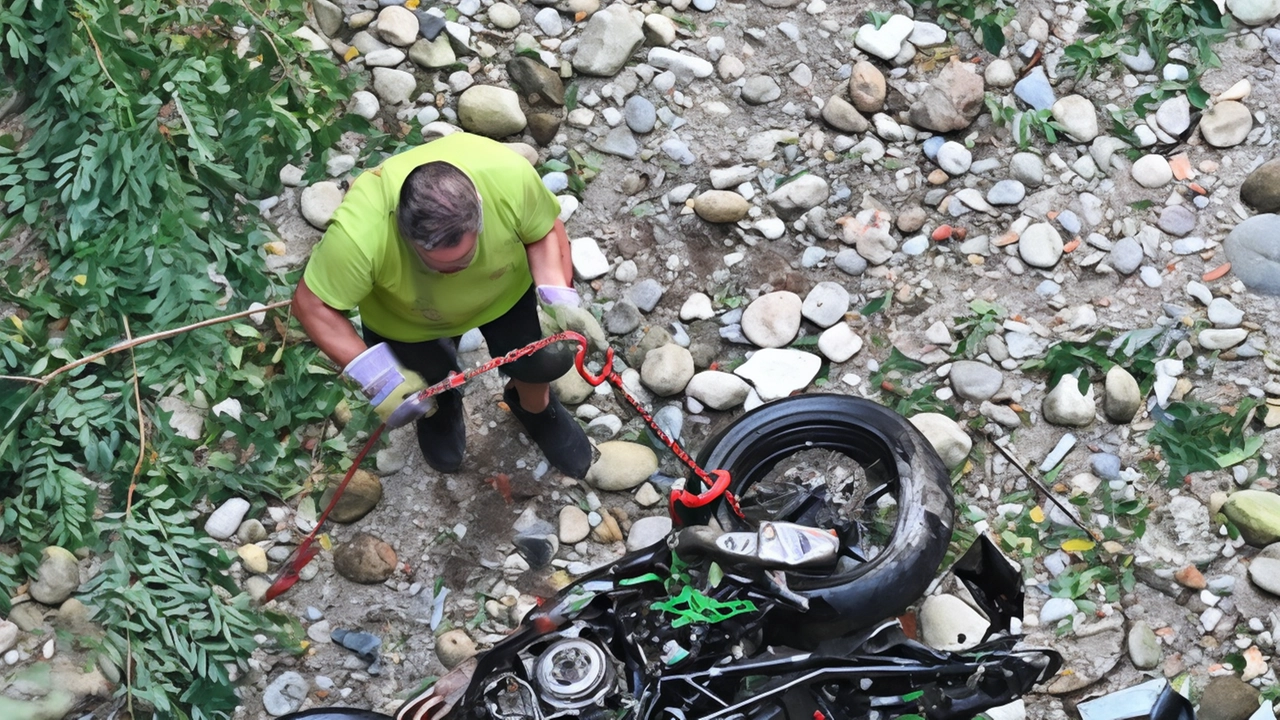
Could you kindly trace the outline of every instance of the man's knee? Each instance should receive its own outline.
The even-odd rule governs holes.
[[[558,343],[549,346],[530,355],[503,366],[503,373],[515,380],[531,383],[549,383],[564,375],[574,364],[574,350],[563,343]]]

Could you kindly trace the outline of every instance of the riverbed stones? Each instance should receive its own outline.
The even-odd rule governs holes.
[[[1173,178],[1172,170],[1167,159],[1157,154],[1149,154],[1141,157],[1131,165],[1131,176],[1141,186],[1147,188],[1159,188],[1169,183]]]
[[[1249,575],[1252,582],[1260,588],[1273,595],[1280,597],[1280,559],[1260,556],[1254,559],[1249,565]],[[0,641],[0,648],[4,645]]]
[[[394,573],[397,562],[396,553],[390,545],[369,533],[361,532],[353,536],[350,540],[335,547],[333,553],[334,570],[341,576],[351,581],[363,584],[377,584],[385,581]]]
[[[1003,383],[1003,375],[999,370],[981,362],[965,360],[960,360],[952,364],[949,379],[952,388],[960,397],[979,403],[990,399],[999,391]]]
[[[1115,243],[1108,255],[1108,263],[1118,272],[1125,275],[1130,275],[1138,270],[1144,258],[1143,248],[1137,240],[1131,237],[1125,237]]]
[[[477,654],[477,648],[474,641],[464,630],[454,629],[443,633],[436,641],[435,645],[436,657],[445,668],[451,670]]]
[[[1197,711],[1197,719],[1202,720],[1245,720],[1255,714],[1259,707],[1259,693],[1257,689],[1244,682],[1234,674],[1212,677],[1204,688]]]
[[[615,3],[592,15],[582,32],[572,61],[573,66],[577,71],[586,75],[602,77],[611,77],[620,71],[630,56],[645,40],[641,22],[637,20],[630,8],[622,3]]]
[[[384,41],[397,46],[409,46],[416,40],[419,34],[419,21],[411,11],[401,6],[394,5],[383,8],[379,13],[377,20],[378,33]]]
[[[1241,490],[1229,496],[1222,509],[1223,513],[1234,523],[1247,543],[1256,547],[1262,547],[1280,541],[1280,494],[1259,490]]]
[[[1180,238],[1189,235],[1195,228],[1197,218],[1193,211],[1182,205],[1172,205],[1164,208],[1161,212],[1156,224],[1164,233]]]
[[[562,508],[559,514],[558,536],[561,543],[571,545],[586,539],[591,529],[587,514],[582,509],[575,505],[569,505]]]
[[[721,411],[731,409],[743,403],[749,394],[751,387],[745,380],[733,374],[714,370],[709,370],[695,374],[684,390],[687,395],[709,408]]]
[[[346,524],[358,521],[370,512],[383,497],[383,487],[379,478],[366,470],[357,470],[353,475],[342,495],[330,514],[330,519],[336,522]],[[327,478],[327,487],[319,502],[319,507],[328,507],[342,479],[342,475],[333,474]]]
[[[599,490],[614,492],[628,490],[637,486],[658,470],[658,460],[654,451],[647,446],[625,441],[609,441],[601,443],[598,447],[600,456],[588,471],[586,481]]]
[[[268,558],[265,551],[260,546],[253,544],[246,544],[237,548],[237,554],[246,568],[251,572],[258,573],[266,573],[269,568]]]
[[[520,25],[521,21],[521,16],[519,10],[513,6],[504,2],[498,2],[489,7],[487,12],[489,21],[496,27],[503,30],[508,30],[513,29]]]
[[[672,520],[669,515],[660,515],[640,518],[633,523],[626,540],[626,547],[629,552],[640,550],[651,546],[665,539],[672,529]]]
[[[1142,398],[1138,383],[1128,371],[1116,364],[1107,372],[1104,388],[1104,413],[1108,421],[1117,424],[1126,424],[1132,421],[1141,406]]]
[[[313,184],[303,189],[300,195],[300,211],[304,219],[314,227],[322,230],[326,228],[336,210],[343,200],[343,192],[337,183],[330,181],[322,181]]]
[[[1265,162],[1250,173],[1240,187],[1240,197],[1242,201],[1260,213],[1274,213],[1280,210],[1280,157]]]
[[[788,344],[795,338],[800,326],[803,304],[799,296],[789,291],[778,291],[760,296],[749,305],[742,316],[742,330],[747,339],[757,346],[764,348],[780,348]]]
[[[694,210],[702,220],[713,223],[734,223],[744,218],[750,209],[750,203],[740,194],[727,190],[707,190],[700,194],[694,201]]]
[[[530,57],[521,55],[513,58],[505,65],[511,79],[521,90],[529,104],[546,103],[558,106],[563,105],[565,89],[560,76],[552,69]]]
[[[1224,248],[1233,273],[1252,291],[1264,294],[1280,296],[1280,214],[1265,214],[1252,217],[1236,225],[1224,240]]]
[[[794,349],[765,348],[756,352],[742,365],[735,369],[734,373],[752,384],[761,400],[767,402],[780,399],[806,387],[818,373],[822,363],[820,356]]]
[[[848,133],[865,133],[870,127],[869,121],[850,103],[837,95],[830,97],[824,106],[821,115],[822,119],[836,129]]]
[[[206,521],[204,527],[205,531],[209,536],[219,540],[229,539],[237,530],[250,507],[249,501],[242,498],[230,498],[217,508]]]
[[[1253,126],[1253,117],[1247,107],[1238,101],[1226,101],[1218,103],[1203,113],[1198,128],[1206,143],[1218,148],[1230,148],[1244,142]]]
[[[841,284],[825,281],[817,284],[806,296],[801,309],[802,316],[822,328],[830,327],[842,319],[849,308],[850,298],[847,290]]]
[[[1073,94],[1062,97],[1053,103],[1051,110],[1054,119],[1071,138],[1081,143],[1088,143],[1098,136],[1099,129],[1096,109],[1090,100],[1080,95]]]
[[[859,352],[863,346],[863,340],[848,323],[838,323],[823,332],[819,337],[817,346],[820,353],[833,363],[844,363]]]
[[[1068,374],[1059,379],[1058,383],[1045,397],[1042,404],[1042,412],[1046,421],[1055,425],[1069,427],[1083,427],[1091,424],[1095,420],[1096,407],[1092,385],[1089,385],[1085,393],[1081,394],[1077,378],[1073,375]]]
[[[1280,0],[1227,0],[1225,4],[1227,8],[1236,19],[1247,25],[1264,25],[1280,17]]]
[[[1231,328],[1229,329],[1206,329],[1201,331],[1197,338],[1198,344],[1203,348],[1209,350],[1226,350],[1234,347],[1245,341],[1248,335],[1248,331],[1241,328]]]
[[[373,86],[375,94],[385,103],[389,105],[401,104],[408,101],[416,87],[417,81],[412,73],[387,67],[374,67],[373,72]]]
[[[931,444],[949,470],[953,470],[965,462],[972,447],[972,440],[959,424],[947,416],[940,413],[919,413],[908,419],[925,437]]]
[[[271,715],[277,717],[297,711],[305,700],[310,689],[310,685],[302,675],[293,671],[286,671],[271,682],[263,692],[262,700],[264,710]]]
[[[941,133],[957,131],[968,127],[983,109],[985,86],[983,78],[966,63],[961,63],[953,56],[951,60],[911,106],[909,112],[909,120],[915,126]]]
[[[63,548],[56,546],[49,546],[43,550],[41,559],[28,590],[32,599],[44,604],[54,606],[59,605],[69,598],[80,587],[80,576],[78,563],[74,554]]]
[[[465,130],[493,138],[500,138],[520,132],[527,126],[527,120],[520,106],[519,97],[513,90],[490,85],[474,85],[464,91],[458,100],[458,114],[459,122]]]
[[[883,60],[893,60],[902,49],[902,44],[914,29],[914,21],[907,17],[899,14],[895,14],[877,28],[874,24],[865,24],[858,29],[854,42],[859,49]]]
[[[843,217],[836,221],[840,228],[842,241],[853,246],[857,253],[870,264],[879,265],[886,263],[897,249],[899,244],[892,234],[892,216],[884,210],[868,209],[860,212],[854,217]]]
[[[457,62],[457,57],[447,35],[441,34],[433,40],[419,39],[410,47],[408,53],[409,59],[416,64],[426,69],[437,69],[447,67]]]
[[[1018,252],[1023,261],[1032,267],[1043,268],[1051,268],[1055,266],[1062,256],[1064,249],[1064,243],[1056,228],[1048,223],[1037,223],[1028,227],[1020,236],[1018,242]]]
[[[864,60],[859,60],[852,68],[848,86],[849,95],[853,107],[860,113],[874,113],[879,112],[883,109],[887,92],[887,87],[884,75],[874,64]]]
[[[785,219],[792,219],[825,202],[830,194],[829,186],[825,179],[813,174],[807,174],[795,179],[779,188],[768,195],[768,201],[778,215]]]
[[[641,372],[642,383],[658,395],[664,397],[674,395],[683,391],[693,376],[695,371],[693,358],[689,350],[676,344],[668,344],[648,352],[645,356]]]

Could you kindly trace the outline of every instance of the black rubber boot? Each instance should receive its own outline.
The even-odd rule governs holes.
[[[550,393],[550,401],[546,409],[538,413],[531,413],[522,408],[517,391],[511,386],[504,391],[504,400],[529,436],[542,451],[549,463],[565,475],[578,479],[584,478],[593,460],[593,449],[583,430],[569,412],[559,401],[554,392]]]
[[[457,471],[461,466],[465,450],[466,434],[461,391],[454,389],[436,396],[437,404],[437,411],[429,417],[425,417],[417,421],[417,433],[419,445],[425,459],[430,466],[439,472],[450,473]]]

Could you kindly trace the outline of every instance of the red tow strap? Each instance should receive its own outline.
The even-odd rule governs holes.
[[[680,483],[671,491],[669,511],[676,525],[682,524],[677,511],[678,505],[690,508],[701,508],[723,497],[738,516],[742,516],[737,500],[728,490],[731,480],[729,473],[723,470],[706,471],[693,460],[678,443],[660,428],[652,416],[625,387],[620,374],[613,369],[614,350],[607,347],[603,367],[599,374],[593,374],[586,367],[588,340],[578,332],[564,331],[524,346],[462,373],[452,373],[445,379],[419,392],[417,398],[421,400],[458,387],[477,376],[534,353],[556,342],[569,341],[579,344],[574,359],[575,368],[587,383],[595,387],[607,382],[619,391],[628,403],[645,421],[658,439],[666,445],[677,458],[690,469],[706,489],[700,493],[690,492]],[[287,559],[263,598],[265,603],[283,594],[299,580],[301,571],[320,551],[314,546],[315,538],[366,455],[380,437],[386,427],[384,423],[376,429],[357,456],[312,530]]]

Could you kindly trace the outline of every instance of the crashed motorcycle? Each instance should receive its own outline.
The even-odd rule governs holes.
[[[1062,660],[1051,650],[1021,647],[1014,631],[1022,609],[1021,577],[990,542],[981,539],[950,569],[991,623],[985,638],[962,652],[940,652],[908,638],[897,619],[932,583],[951,539],[954,511],[949,474],[926,439],[906,419],[875,403],[847,396],[814,394],[773,402],[742,415],[707,443],[696,465],[713,469],[710,487],[695,478],[692,489],[676,481],[669,506],[676,527],[667,538],[586,575],[531,611],[512,635],[458,667],[398,710],[395,720],[548,720],[555,718],[662,720],[791,720],[914,717],[963,720],[1016,699],[1056,673]],[[289,717],[333,720],[386,717],[366,710],[318,709]]]

